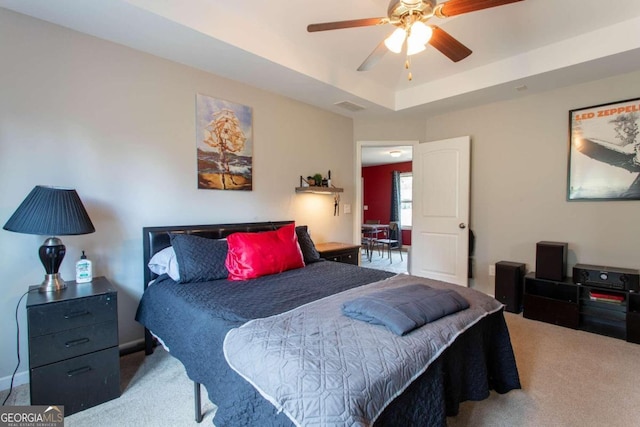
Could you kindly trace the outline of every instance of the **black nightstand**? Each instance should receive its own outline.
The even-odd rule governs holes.
[[[316,244],[316,248],[320,255],[320,257],[328,260],[333,261],[350,264],[359,265],[360,253],[360,245],[332,242]]]
[[[36,286],[31,286],[26,305],[28,322],[30,385],[31,405],[64,405],[65,416],[72,414],[120,396],[120,372],[118,342],[117,291],[105,277],[96,277],[92,282],[79,284],[68,282],[68,287],[60,292],[39,293]]]

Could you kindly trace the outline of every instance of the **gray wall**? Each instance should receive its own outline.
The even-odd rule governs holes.
[[[345,189],[341,202],[349,204],[353,191],[353,125],[350,119],[191,68],[14,13],[0,8],[0,199],[0,226],[4,223],[36,184],[76,188],[96,228],[96,233],[83,236],[61,236],[68,250],[60,272],[67,281],[75,278],[74,265],[83,249],[93,261],[94,275],[106,275],[119,290],[119,332],[122,345],[142,338],[142,329],[134,320],[135,310],[142,291],[142,226],[149,226],[294,219],[308,225],[315,241],[352,241],[352,215],[333,216],[333,200],[330,196],[294,194],[294,187],[299,186],[299,176],[331,170],[334,184]],[[196,92],[253,107],[254,127],[254,191],[248,192],[197,190],[196,174],[195,105]],[[43,281],[44,270],[36,254],[45,237],[19,234],[0,230],[0,268],[3,278],[0,306],[0,389],[5,389],[16,362],[14,310],[20,296],[32,285]],[[17,383],[24,382],[28,365],[24,300],[19,309],[22,363]]]

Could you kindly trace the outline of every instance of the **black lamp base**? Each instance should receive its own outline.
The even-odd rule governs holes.
[[[66,284],[58,272],[59,268],[66,253],[66,248],[60,239],[56,237],[49,237],[39,249],[39,257],[46,271],[45,278],[39,288],[39,292],[57,292],[62,290],[68,286]]]

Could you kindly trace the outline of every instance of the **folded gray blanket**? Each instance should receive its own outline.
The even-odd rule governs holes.
[[[382,325],[395,334],[401,336],[415,329],[448,315],[468,308],[469,304],[466,299],[456,292],[452,290],[434,289],[428,286],[419,284],[413,284],[393,289],[376,292],[345,302],[342,307],[342,312],[347,316],[373,324]]]

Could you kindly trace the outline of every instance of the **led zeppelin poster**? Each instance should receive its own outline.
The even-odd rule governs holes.
[[[640,200],[640,99],[631,100],[578,109],[570,111],[570,136],[567,199],[572,200]]]

